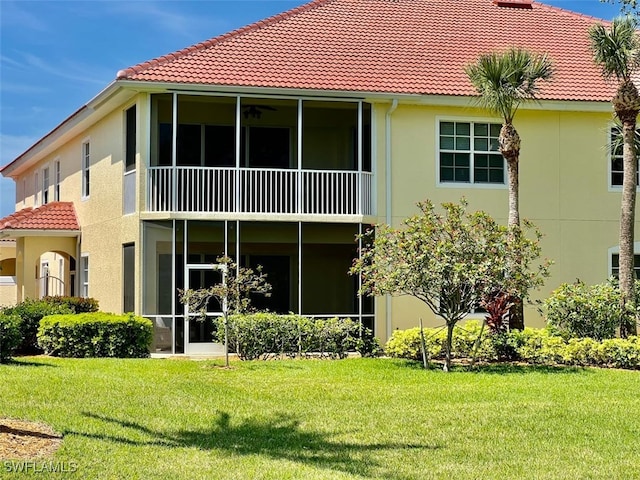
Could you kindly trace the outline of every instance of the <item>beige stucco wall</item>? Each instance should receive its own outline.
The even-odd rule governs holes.
[[[522,139],[520,166],[520,217],[533,221],[543,232],[543,256],[553,259],[552,275],[541,290],[533,295],[536,299],[543,299],[562,282],[572,282],[578,278],[588,283],[603,282],[609,275],[609,248],[617,245],[620,194],[608,187],[608,155],[607,148],[610,113],[522,110],[518,112],[515,123]],[[465,195],[471,210],[485,210],[505,224],[508,211],[506,187],[487,188],[468,186],[437,185],[437,126],[439,120],[479,121],[486,120],[501,122],[478,109],[413,106],[400,105],[392,115],[392,225],[399,226],[404,218],[417,213],[416,202],[429,198],[437,204],[447,201],[457,201]],[[394,298],[391,303],[391,329],[416,326],[421,316],[429,326],[443,323],[418,301],[410,298]],[[384,222],[386,214],[384,165],[385,159],[385,114],[388,104],[376,109],[378,186],[378,222]],[[377,332],[384,332],[388,329],[384,299],[377,299]],[[543,326],[543,320],[534,307],[526,308],[526,324],[534,326]]]
[[[6,241],[0,241],[0,307],[12,305],[16,303],[17,286],[16,281],[16,246],[14,241]]]
[[[34,176],[37,171],[41,186],[42,169],[49,165],[51,175],[49,199],[53,201],[54,175],[54,161],[61,161],[60,201],[73,201],[81,228],[80,255],[89,255],[89,296],[99,299],[100,309],[106,311],[121,312],[123,300],[122,275],[122,245],[128,243],[139,245],[139,218],[137,213],[123,216],[123,192],[125,121],[125,110],[137,103],[138,122],[137,165],[145,148],[145,130],[140,127],[146,123],[140,120],[146,113],[146,96],[141,95],[111,113],[38,163],[17,179],[16,208],[20,209],[26,206],[35,206],[36,185]],[[50,237],[35,237],[18,240],[33,246],[33,242],[38,242],[38,257],[23,259],[18,261],[27,278],[33,278],[40,253],[55,251],[58,240]],[[90,195],[83,199],[81,183],[82,144],[90,142]],[[18,299],[34,295],[33,288],[26,284],[18,294]],[[74,247],[66,251],[76,257],[78,275],[80,275],[80,258],[76,253],[75,238]],[[142,201],[144,193],[137,189],[137,205]],[[42,201],[42,192],[38,191],[38,204]],[[136,266],[138,262],[138,251],[136,247]]]
[[[611,114],[521,109],[515,123],[523,140],[520,169],[521,216],[535,222],[544,233],[543,254],[555,261],[551,277],[535,298],[544,298],[561,283],[581,279],[589,283],[602,282],[609,274],[608,250],[617,244],[618,217],[620,194],[609,190],[607,140]],[[50,164],[51,186],[53,190],[53,161],[60,160],[62,166],[61,201],[73,201],[82,227],[80,253],[90,255],[89,295],[99,299],[101,310],[118,312],[122,310],[122,244],[136,243],[136,311],[140,312],[142,287],[140,254],[141,238],[139,213],[123,216],[124,111],[135,103],[138,115],[137,212],[144,203],[146,181],[144,161],[147,157],[148,95],[140,94],[58,149],[17,180],[17,209],[34,204],[34,173]],[[392,207],[390,212],[393,225],[399,226],[404,218],[417,212],[416,202],[428,198],[434,202],[455,201],[464,195],[473,209],[485,209],[498,220],[507,223],[507,187],[485,188],[440,186],[437,182],[437,125],[439,120],[482,120],[500,122],[483,111],[469,107],[436,107],[401,104],[392,115]],[[374,105],[374,152],[376,179],[377,222],[386,220],[385,188],[385,114],[390,104]],[[391,303],[391,329],[415,326],[421,316],[429,326],[442,323],[418,301],[408,298],[394,298]],[[89,198],[81,199],[81,144],[88,140],[91,144],[91,190]],[[376,329],[384,340],[388,326],[385,299],[378,299]],[[18,258],[15,265],[34,278],[37,259]],[[527,308],[527,324],[541,326],[542,320],[533,308]],[[37,246],[37,251],[57,251],[55,242]],[[188,108],[182,111],[192,121],[201,118]],[[216,121],[209,114],[201,121]],[[30,292],[17,293],[22,297]]]

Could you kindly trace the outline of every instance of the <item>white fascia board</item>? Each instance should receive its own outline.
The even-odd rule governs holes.
[[[15,239],[25,237],[75,237],[80,236],[81,232],[78,230],[56,230],[34,229],[6,229],[4,230],[0,230],[0,238],[5,239]]]
[[[71,139],[78,135],[112,111],[119,105],[128,100],[138,92],[124,89],[122,85],[114,81],[88,102],[72,114],[23,153],[7,165],[0,169],[1,176],[14,178],[50,154]]]
[[[220,95],[239,96],[257,96],[317,98],[343,98],[349,100],[359,99],[373,103],[390,103],[395,99],[404,104],[464,107],[477,107],[477,97],[473,96],[439,95],[401,94],[359,91],[321,90],[263,87],[235,86],[153,82],[143,82],[128,80],[119,80],[122,86],[134,89],[143,90],[150,93],[169,92]],[[611,102],[546,100],[521,103],[520,108],[524,110],[595,112],[612,112]]]

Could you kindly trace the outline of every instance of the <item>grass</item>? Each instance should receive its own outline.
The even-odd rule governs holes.
[[[424,371],[408,361],[355,359],[339,361],[283,361],[234,363],[232,369],[218,368],[218,362],[177,360],[57,359],[34,356],[0,366],[0,416],[46,422],[65,435],[63,445],[52,460],[77,463],[77,472],[66,476],[87,479],[394,479],[640,479],[640,371],[495,366],[473,371]],[[7,475],[0,461],[0,477]]]

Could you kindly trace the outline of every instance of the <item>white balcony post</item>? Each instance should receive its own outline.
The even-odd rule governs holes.
[[[361,215],[362,213],[362,194],[363,190],[362,185],[363,180],[362,175],[362,153],[363,147],[362,143],[363,131],[363,105],[362,101],[358,101],[358,114],[357,137],[358,146],[357,147],[357,160],[358,166],[356,186],[357,210],[356,214]]]
[[[296,205],[296,209],[295,213],[302,214],[302,198],[306,193],[303,185],[302,172],[302,164],[303,120],[303,100],[299,98],[298,103],[297,142],[297,159],[296,190],[297,196]]]
[[[236,127],[235,134],[235,144],[236,148],[235,155],[235,163],[236,167],[233,175],[234,179],[234,204],[230,211],[237,212],[241,212],[240,199],[240,174],[241,152],[241,96],[236,96],[236,111],[235,118],[236,122],[235,127]]]
[[[172,95],[172,170],[171,203],[171,211],[178,211],[177,194],[177,141],[178,119],[178,95],[174,92]]]

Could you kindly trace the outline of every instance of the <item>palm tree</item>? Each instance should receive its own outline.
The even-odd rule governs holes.
[[[609,29],[600,24],[594,26],[588,31],[595,62],[601,67],[603,77],[608,80],[616,79],[618,83],[617,90],[612,100],[613,108],[616,116],[622,125],[623,159],[623,181],[621,201],[619,244],[619,275],[622,315],[620,336],[636,335],[637,327],[635,315],[634,262],[634,237],[637,178],[637,157],[635,145],[635,136],[637,116],[640,112],[640,96],[631,76],[640,68],[640,43],[636,31],[636,21],[630,16],[614,19]]]
[[[519,160],[521,141],[518,133],[513,124],[514,117],[521,103],[525,101],[535,100],[539,89],[539,81],[549,80],[553,71],[551,61],[547,55],[535,55],[525,50],[513,48],[503,53],[490,53],[481,55],[475,63],[467,66],[465,72],[479,95],[477,103],[502,118],[503,123],[498,139],[500,152],[507,162],[509,207],[508,226],[516,230],[520,227],[519,206]],[[524,329],[523,307],[521,301],[515,300],[510,317],[510,328]]]

